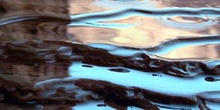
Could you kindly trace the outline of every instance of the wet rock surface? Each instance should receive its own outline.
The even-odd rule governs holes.
[[[89,46],[78,44],[67,43],[55,41],[24,41],[20,42],[1,42],[1,65],[7,65],[5,64],[11,65],[15,63],[21,65],[28,65],[55,64],[70,65],[71,62],[81,61],[87,64],[93,65],[104,66],[111,66],[114,71],[121,72],[130,72],[128,71],[117,67],[121,66],[129,68],[134,68],[141,71],[148,72],[158,72],[163,71],[160,75],[165,74],[175,77],[186,78],[192,78],[209,74],[210,75],[215,75],[219,76],[218,74],[208,73],[211,71],[216,71],[216,67],[214,68],[209,68],[204,62],[192,61],[183,61],[185,62],[177,61],[170,61],[155,59],[152,58],[146,54],[136,54],[132,56],[126,56],[128,57],[113,55],[107,51],[102,49],[94,48]],[[85,94],[79,97],[77,95],[83,94],[81,92],[73,91],[66,91],[65,86],[53,89],[53,92],[49,92],[50,89],[40,87],[34,88],[33,85],[26,86],[17,80],[18,81],[14,81],[7,79],[1,78],[1,84],[0,88],[1,94],[1,102],[4,102],[16,104],[23,104],[32,101],[43,104],[50,104],[55,103],[66,104],[70,104],[73,106],[78,103],[82,103],[88,100],[104,100],[105,104],[114,108],[119,109],[125,109],[129,106],[134,106],[145,109],[159,109],[158,106],[151,102],[166,104],[188,105],[192,106],[198,103],[202,106],[205,106],[205,103],[200,103],[196,100],[209,100],[205,98],[200,99],[200,94],[190,97],[170,95],[136,87],[128,87],[120,85],[114,84],[114,82],[110,82],[98,80],[88,79],[76,79],[69,81],[63,82],[66,84],[70,84],[83,91],[89,91],[90,93]],[[4,66],[1,66],[1,74],[7,74],[8,68],[3,69]],[[207,77],[203,79],[209,82],[215,80],[211,77]],[[133,95],[128,95],[127,91],[133,92]],[[141,57],[137,60],[133,59],[135,57]],[[99,97],[94,97],[92,94],[95,94]],[[55,85],[55,83],[51,83]],[[155,63],[148,63],[153,62]],[[48,95],[41,95],[46,94]]]
[[[0,58],[2,63],[11,63],[15,62],[19,63],[24,63],[33,62],[37,64],[46,63],[52,64],[55,63],[60,63],[69,64],[73,61],[77,61],[80,60],[85,63],[94,65],[103,66],[115,66],[113,67],[120,66],[135,69],[148,72],[157,72],[161,71],[165,74],[172,75],[178,77],[192,77],[201,74],[219,75],[218,72],[218,64],[215,68],[210,68],[204,62],[194,61],[169,61],[151,58],[147,54],[141,53],[136,54],[132,56],[128,56],[126,57],[118,55],[114,55],[103,49],[95,48],[89,46],[78,44],[74,44],[65,42],[53,41],[42,41],[31,41],[9,42],[4,42],[0,44],[1,52],[1,56]],[[121,72],[127,72],[129,71],[119,67],[117,68],[112,68],[113,70]],[[137,60],[133,57],[141,57]],[[146,56],[143,59],[142,56]]]

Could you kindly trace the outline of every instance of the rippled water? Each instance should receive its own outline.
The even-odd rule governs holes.
[[[35,3],[20,1],[7,2],[7,0],[3,0],[0,6],[0,66],[0,77],[7,80],[12,80],[34,88],[43,90],[34,94],[40,97],[71,97],[76,96],[75,99],[82,99],[86,102],[76,104],[76,106],[63,104],[53,105],[47,104],[33,100],[21,105],[1,103],[1,106],[19,109],[72,109],[76,110],[87,109],[107,109],[120,108],[121,102],[114,102],[115,99],[122,100],[120,97],[111,99],[114,103],[105,99],[98,100],[104,93],[95,97],[97,91],[108,89],[116,92],[121,87],[126,93],[126,100],[136,100],[135,105],[123,105],[129,109],[136,110],[144,107],[137,104],[138,101],[143,102],[145,99],[162,110],[215,109],[219,108],[219,92],[220,88],[219,84],[220,74],[219,66],[220,50],[220,1],[216,0],[186,0],[182,1],[178,0],[88,0],[84,1],[80,0],[69,0],[64,3],[53,3],[42,1],[42,3]],[[1,86],[0,93],[2,97],[1,102],[5,97],[5,93],[1,91],[6,86]],[[25,5],[34,6],[34,11],[29,7]],[[88,97],[92,97],[97,100],[85,99]],[[99,88],[96,92],[90,88]],[[35,40],[33,41],[21,41],[23,40]],[[5,91],[10,91],[7,87]],[[8,6],[10,10],[6,10]],[[69,13],[65,12],[69,9]]]
[[[159,54],[161,57],[178,59],[181,58],[209,59],[218,58],[218,49],[216,49],[218,45],[218,41],[209,40],[200,40],[204,37],[208,37],[212,38],[215,35],[218,40],[219,30],[219,12],[218,3],[216,0],[215,5],[211,6],[204,7],[206,1],[199,3],[194,2],[195,6],[191,6],[179,7],[180,4],[185,4],[190,2],[188,1],[165,1],[171,4],[169,4],[158,1],[123,1],[98,0],[93,2],[89,5],[90,10],[83,10],[83,7],[73,11],[71,17],[72,21],[68,30],[70,33],[74,34],[75,38],[81,42],[86,43],[104,43],[122,46],[126,46],[138,48],[161,48],[162,52],[152,54]],[[202,51],[209,51],[213,49],[212,54],[208,54]],[[187,40],[187,45],[183,39],[188,39],[193,37],[193,40]],[[103,5],[106,3],[111,3],[111,6]],[[131,7],[135,4],[139,4],[133,7]],[[198,41],[198,45],[194,43]]]

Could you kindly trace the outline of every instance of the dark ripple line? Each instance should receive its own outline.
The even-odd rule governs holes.
[[[71,18],[72,22],[80,22],[88,20],[92,20],[97,19],[98,22],[101,18],[112,18],[118,16],[122,16],[128,14],[132,14],[128,16],[130,16],[134,15],[139,14],[146,16],[158,17],[166,15],[212,15],[212,16],[214,15],[218,17],[220,17],[220,9],[216,8],[169,8],[165,9],[156,9],[152,10],[146,9],[131,9],[117,10],[104,12],[100,12],[85,14],[71,15]]]
[[[150,9],[152,10],[146,9],[130,9],[118,10],[103,12],[91,13],[87,14],[71,15],[72,24],[76,23],[89,22],[89,20],[93,20],[95,22],[112,19],[119,19],[120,17],[124,18],[125,16],[129,16],[140,15],[154,17],[159,18],[165,15],[168,17],[170,16],[179,15],[194,15],[192,16],[198,15],[216,17],[220,17],[220,9],[216,8],[168,8],[164,9]],[[192,38],[192,36],[187,38],[185,37],[174,39],[172,39],[168,41],[163,42],[155,46],[147,48],[134,48],[132,49],[139,50],[143,50],[150,53],[155,54],[164,54],[169,52],[175,49],[174,47],[178,45],[183,47],[185,46],[189,46],[197,44],[198,45],[211,44],[215,44],[219,43],[220,45],[220,35],[211,35],[209,36],[199,36]],[[125,47],[123,48],[127,48],[129,47]]]
[[[25,15],[18,15],[14,16],[6,17],[0,19],[0,26],[4,26],[5,25],[19,22],[28,21],[41,21],[54,22],[52,21],[61,22],[65,22],[69,23],[70,21],[70,19],[66,18],[51,16],[46,15],[34,14],[27,15],[23,14]]]
[[[143,50],[150,52],[151,54],[151,52],[155,54],[161,53],[159,54],[165,54],[173,50],[172,48],[170,51],[167,51],[163,52],[164,50],[168,50],[170,48],[174,47],[178,45],[178,48],[183,47],[195,45],[199,45],[212,44],[220,44],[220,35],[209,35],[211,36],[195,37],[180,37],[176,39],[171,40],[163,42],[158,45],[154,46],[155,47],[146,48]]]
[[[142,51],[144,51],[148,53],[148,54],[161,55],[168,53],[172,51],[177,48],[173,48],[173,47],[177,47],[179,48],[187,46],[201,45],[218,44],[220,45],[220,34],[216,35],[198,36],[196,36],[187,37],[181,36],[175,39],[170,39],[160,43],[158,45],[154,45],[150,47],[144,47],[140,48],[132,47],[120,46],[121,48],[135,50],[144,52]],[[165,50],[169,50],[170,51],[165,51]]]

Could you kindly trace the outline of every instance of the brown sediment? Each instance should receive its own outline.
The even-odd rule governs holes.
[[[193,77],[197,75],[202,74],[219,75],[219,66],[217,65],[213,68],[209,68],[204,62],[194,61],[166,61],[166,60],[150,58],[150,56],[146,54],[142,53],[138,53],[134,55],[125,57],[117,55],[110,54],[107,50],[101,49],[79,44],[74,44],[65,42],[55,41],[23,41],[17,42],[4,42],[0,43],[0,51],[1,49],[0,58],[2,63],[11,63],[15,62],[17,63],[21,62],[26,63],[30,62],[39,63],[60,63],[69,64],[73,61],[81,60],[84,63],[102,66],[119,66],[131,68],[143,71],[150,72],[158,72],[162,71],[165,74],[172,75],[178,77]],[[134,58],[140,58],[137,60]]]
[[[72,94],[70,98],[70,96],[68,97],[58,97],[61,95],[65,95],[66,96],[70,93],[63,92],[63,91],[58,89],[56,93],[55,94],[50,96],[51,97],[42,97],[37,94],[41,91],[40,89],[36,89],[32,87],[28,87],[25,85],[19,84],[19,82],[12,81],[3,79],[4,78],[0,78],[0,93],[4,95],[3,100],[2,98],[1,102],[15,103],[19,104],[20,103],[24,103],[32,101],[35,101],[47,103],[73,103],[73,104],[77,103],[82,102],[81,100],[77,100],[73,99],[74,95]]]
[[[189,97],[170,95],[165,94],[139,88],[135,87],[128,88],[126,87],[109,82],[105,81],[88,79],[76,79],[73,84],[74,87],[74,85],[81,89],[85,91],[90,91],[93,93],[91,94],[85,95],[82,99],[84,100],[77,99],[75,96],[82,93],[75,91],[70,93],[65,91],[63,87],[57,89],[55,93],[48,96],[40,96],[39,94],[42,92],[46,92],[46,90],[30,88],[27,87],[1,78],[0,80],[6,82],[3,84],[2,82],[0,88],[1,92],[4,96],[4,100],[0,101],[17,104],[23,104],[27,102],[34,101],[41,104],[72,104],[73,107],[76,103],[81,103],[92,100],[104,100],[104,103],[109,106],[118,109],[122,110],[126,110],[128,106],[135,106],[143,109],[158,110],[159,110],[158,106],[152,103],[171,104],[181,105],[196,106],[198,102],[201,105],[205,105],[200,102],[196,101],[203,100],[207,100],[204,98],[202,98],[194,96]],[[132,95],[128,94],[132,92],[133,93]],[[94,94],[98,95],[96,96],[92,95]]]
[[[112,55],[106,50],[83,45],[57,41],[19,41],[14,42],[4,42],[0,43],[0,47],[1,53],[0,52],[1,65],[9,64],[34,65],[56,64],[69,65],[75,61],[81,61],[87,64],[103,66],[117,66],[126,67],[134,69],[143,71],[160,72],[177,77],[188,78],[192,78],[199,75],[203,75],[207,74],[212,75],[219,75],[218,70],[218,65],[213,68],[209,68],[205,63],[196,61],[169,61],[158,59],[153,59],[148,55],[143,53],[139,53],[132,56],[127,56],[127,57],[116,55]],[[19,82],[8,80],[9,79],[0,78],[1,85],[0,88],[0,92],[4,95],[2,101],[13,103],[17,102],[22,103],[32,101],[36,101],[40,103],[72,103],[73,105],[84,102],[88,100],[104,100],[105,104],[114,108],[121,109],[125,109],[129,106],[134,106],[145,109],[153,109],[157,110],[159,108],[157,106],[151,103],[152,102],[165,104],[188,105],[192,105],[194,106],[198,103],[195,98],[201,99],[200,97],[192,96],[193,97],[178,96],[165,94],[139,88],[135,87],[129,88],[109,82],[99,80],[85,79],[76,79],[72,86],[76,85],[79,88],[85,91],[89,91],[93,93],[98,94],[99,97],[94,97],[90,95],[84,97],[86,98],[78,99],[74,96],[80,94],[76,91],[66,92],[64,88],[58,88],[55,93],[45,97],[38,95],[41,93],[46,91],[39,89],[33,88],[33,85],[28,87],[18,83]],[[128,91],[132,92],[135,95],[129,96],[127,92]],[[8,72],[1,69],[1,75]]]
[[[108,105],[114,108],[122,110],[126,110],[128,106],[136,106],[145,109],[158,110],[157,106],[154,105],[147,100],[147,98],[140,97],[136,96],[136,94],[133,96],[128,96],[127,91],[129,89],[123,86],[117,85],[109,82],[96,80],[86,79],[80,79],[76,81],[75,84],[76,85],[82,89],[86,91],[91,91],[96,94],[98,94],[99,98],[104,99],[104,102]],[[93,98],[91,95],[90,98]]]

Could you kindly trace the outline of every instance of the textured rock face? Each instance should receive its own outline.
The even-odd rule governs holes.
[[[0,0],[0,41],[9,41],[32,40],[37,39],[60,40],[64,40],[67,38],[66,31],[66,26],[70,21],[69,16],[68,5],[68,1],[66,0],[10,0]],[[26,81],[30,84],[34,84],[34,80],[30,77],[26,77],[25,73],[26,74],[33,73],[39,74],[44,72],[37,71],[33,68],[30,68],[25,66],[7,65],[5,67],[9,67],[14,68],[11,72],[20,74],[22,73]],[[54,77],[57,72],[61,72],[62,70],[68,68],[63,66],[55,65],[45,65],[38,68],[43,68],[39,70],[52,71],[48,73],[50,77],[46,78],[44,74],[43,77],[37,77],[40,79],[44,77],[44,78],[48,79]],[[22,57],[27,57],[27,54],[23,53],[21,53]],[[4,71],[4,68],[3,64],[0,69],[0,71]],[[12,50],[12,54],[16,54],[17,52]],[[29,62],[33,62],[35,61],[31,58]],[[59,71],[55,72],[57,67]],[[60,76],[65,76],[65,73],[62,75]],[[29,49],[25,49],[29,51],[31,50]],[[54,68],[54,70],[52,69],[48,69],[50,68]],[[13,56],[17,57],[17,55]],[[1,61],[0,64],[1,66]]]
[[[167,75],[184,79],[194,79],[194,78],[208,75],[219,76],[219,66],[210,69],[205,63],[196,61],[168,61],[152,58],[146,54],[142,53],[138,53],[132,56],[125,57],[121,56],[113,55],[106,50],[83,45],[56,41],[32,41],[20,42],[16,42],[4,42],[0,43],[0,59],[2,63],[0,66],[0,94],[3,102],[18,103],[25,103],[31,101],[36,101],[45,104],[45,102],[52,104],[70,104],[73,106],[76,104],[86,102],[90,100],[104,100],[105,104],[114,108],[122,110],[126,109],[129,106],[134,106],[145,109],[158,110],[159,108],[150,101],[165,104],[171,104],[195,106],[195,105],[206,106],[204,101],[211,101],[209,100],[218,101],[215,99],[208,99],[209,95],[214,93],[210,92],[199,93],[192,96],[182,96],[163,93],[164,92],[152,91],[147,89],[136,87],[127,87],[122,85],[118,85],[113,82],[82,78],[68,79],[68,69],[67,69],[71,62],[81,61],[87,64],[103,66],[121,67],[133,68],[147,73],[148,72],[159,72],[151,75],[156,76]],[[204,79],[210,82],[215,82],[215,77],[207,77]],[[74,91],[65,91],[64,87],[68,89],[67,85]],[[130,96],[127,92],[135,94]],[[84,95],[82,91],[87,92]],[[57,77],[59,79],[52,80]],[[203,97],[204,93],[207,97]],[[208,109],[208,107],[204,107],[202,108]],[[121,72],[120,68],[118,71]],[[160,71],[163,72],[159,74]],[[47,92],[52,91],[54,92]]]
[[[66,39],[66,26],[69,22],[68,9],[68,5],[67,0],[56,1],[56,2],[48,0],[35,0],[31,1],[27,0],[3,0],[1,1],[0,2],[0,16],[1,14],[0,21],[1,21],[0,26],[0,39],[1,41],[6,40],[12,40],[33,39],[48,39],[52,40],[61,39]]]
[[[66,26],[70,21],[69,17],[68,4],[68,0],[0,0],[0,42],[5,41],[3,42],[14,41],[27,40],[42,39],[55,40],[60,39],[58,40],[63,40],[67,39],[66,30]],[[53,64],[36,66],[18,65],[16,64],[2,63],[0,58],[0,73],[1,85],[5,78],[9,81],[3,84],[12,84],[13,80],[15,85],[17,82],[19,86],[19,84],[23,84],[27,87],[33,88],[36,81],[59,77],[59,78],[64,77],[68,74],[66,73],[68,65]],[[36,109],[36,106],[25,107],[3,103],[0,103],[1,109],[14,109]],[[48,109],[45,105],[43,108],[48,110],[53,109],[62,108],[62,104],[61,106],[48,106]],[[2,97],[3,90],[1,87],[0,91],[0,95],[1,99],[5,99],[4,96]],[[8,90],[6,94],[10,93]],[[25,55],[23,52],[21,55]],[[32,59],[30,62],[34,62]],[[26,91],[22,91],[23,94]],[[66,105],[65,108],[69,108]],[[11,53],[16,53],[15,51]],[[13,74],[6,74],[11,73]]]

